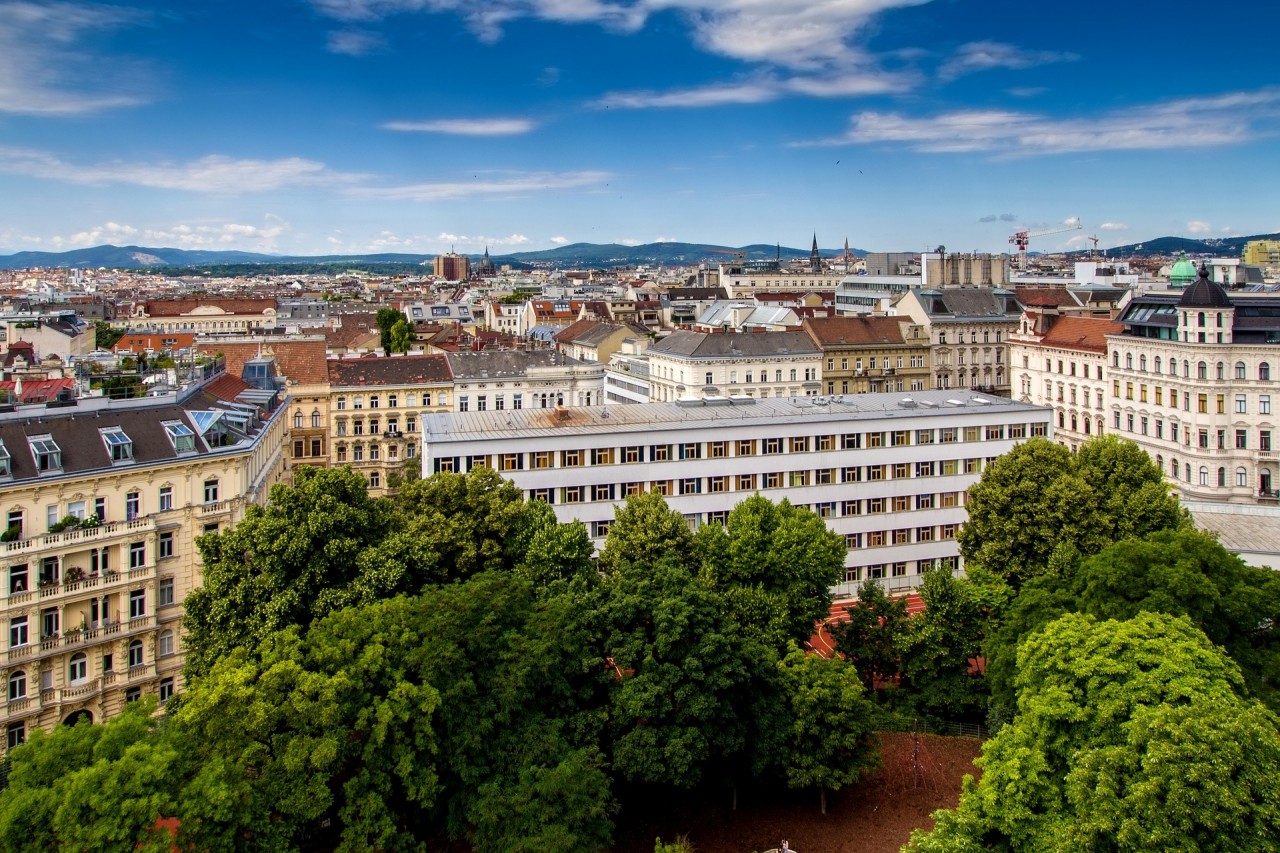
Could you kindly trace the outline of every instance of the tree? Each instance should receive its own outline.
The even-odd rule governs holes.
[[[832,600],[830,589],[842,579],[846,549],[842,538],[827,527],[823,519],[808,510],[795,508],[785,499],[777,505],[758,494],[738,504],[729,515],[726,527],[710,524],[700,529],[696,538],[704,575],[725,599],[735,620],[777,649],[782,656],[793,643],[806,641],[812,634],[815,624],[828,616]]]
[[[1114,849],[1245,850],[1275,849],[1280,843],[1280,743],[1276,717],[1255,701],[1246,699],[1239,668],[1186,618],[1143,612],[1130,621],[1100,621],[1088,615],[1068,614],[1028,637],[1018,651],[1017,716],[983,748],[981,782],[967,780],[957,810],[936,812],[934,832],[914,834],[907,849],[917,851],[1000,849],[1060,851]]]
[[[783,771],[788,785],[795,788],[815,786],[819,789],[821,813],[826,814],[826,791],[839,789],[856,781],[879,765],[879,754],[874,732],[875,708],[865,697],[862,685],[855,670],[839,658],[827,659],[795,649],[779,663],[781,694],[779,698],[790,710],[790,720],[783,752]]]
[[[981,718],[986,706],[987,688],[981,673],[976,671],[989,618],[977,599],[970,594],[969,585],[944,569],[935,569],[926,573],[920,593],[925,608],[921,613],[909,619],[899,641],[903,690],[910,694],[916,709],[922,714],[944,718]]]
[[[694,538],[685,519],[678,513],[671,511],[660,494],[652,491],[627,498],[624,504],[616,508],[615,517],[599,557],[598,566],[603,573],[621,571],[634,564],[644,564],[662,558],[672,559],[692,570],[697,567],[697,556],[694,546]]]
[[[380,346],[385,354],[393,352],[392,330],[398,322],[404,322],[407,326],[408,318],[402,311],[389,307],[379,308],[375,316],[375,320],[380,332]]]
[[[125,334],[125,330],[112,328],[106,321],[94,319],[95,350],[111,350]]]
[[[1077,555],[1089,557],[1116,540],[1162,529],[1189,526],[1189,517],[1163,483],[1163,475],[1139,447],[1111,436],[1093,438],[1076,454],[1041,437],[1024,442],[986,466],[979,482],[970,488],[967,506],[969,517],[958,536],[964,561],[995,573],[1016,589],[1029,579],[1070,562]]]
[[[407,320],[403,318],[398,320],[390,327],[389,338],[389,352],[396,352],[407,353],[413,342],[413,331]]]
[[[835,641],[837,650],[856,670],[865,689],[872,695],[896,678],[900,668],[899,657],[900,636],[907,630],[907,605],[905,597],[893,598],[887,595],[879,582],[868,579],[859,585],[856,605],[846,608],[846,621],[831,624],[830,631]]]
[[[197,539],[203,563],[203,584],[186,596],[185,607],[187,673],[195,677],[210,670],[216,660],[238,647],[255,648],[272,633],[293,626],[308,626],[313,619],[345,604],[350,595],[345,590],[357,576],[361,552],[382,538],[389,526],[389,504],[369,498],[364,478],[347,468],[322,469],[303,467],[296,472],[294,485],[278,484],[272,488],[268,507],[250,507],[243,520],[232,528]]]

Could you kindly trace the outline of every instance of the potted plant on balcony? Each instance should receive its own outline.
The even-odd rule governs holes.
[[[12,524],[2,533],[0,533],[0,542],[8,542],[15,541],[21,538],[21,526],[17,524]]]
[[[78,582],[84,579],[85,573],[83,568],[77,566],[73,566],[66,569],[64,576],[64,581],[68,583]]]
[[[82,521],[74,515],[66,515],[60,520],[49,526],[49,533],[57,533],[78,528]]]
[[[101,526],[101,521],[97,515],[90,515],[81,522],[80,526],[84,529],[93,529]]]

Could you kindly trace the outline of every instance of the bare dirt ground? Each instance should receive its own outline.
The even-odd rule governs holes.
[[[918,762],[913,759],[914,750],[912,734],[882,733],[883,768],[873,776],[843,791],[827,794],[827,815],[820,814],[818,793],[814,790],[790,791],[739,790],[738,811],[732,810],[728,792],[716,791],[713,799],[692,795],[679,800],[641,805],[636,802],[618,817],[614,848],[622,853],[652,853],[656,836],[668,842],[683,833],[692,842],[697,853],[748,853],[776,848],[784,837],[796,853],[896,853],[917,827],[932,828],[931,812],[956,806],[964,774],[979,775],[970,762],[981,752],[979,740],[925,735],[919,738]]]

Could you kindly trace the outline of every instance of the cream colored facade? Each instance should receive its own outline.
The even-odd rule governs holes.
[[[181,621],[185,596],[202,581],[194,537],[235,524],[250,504],[265,503],[270,487],[283,477],[284,406],[263,423],[254,435],[225,446],[207,447],[173,458],[0,483],[0,504],[17,537],[1,544],[0,618],[6,628],[0,683],[5,686],[0,724],[7,734],[6,748],[22,742],[36,727],[47,730],[63,721],[85,717],[100,722],[117,714],[126,702],[146,694],[158,694],[162,700],[181,690],[184,645]],[[55,419],[75,416],[97,428],[117,422],[117,411],[127,408],[135,431],[145,401],[157,419],[181,414],[191,404],[173,399],[131,401],[127,407],[100,400],[95,419],[83,407],[27,413],[42,416],[46,426]],[[100,518],[99,525],[48,533],[51,523],[69,516]],[[13,445],[12,431],[6,433],[6,451],[25,455],[29,449]]]
[[[821,388],[821,350],[804,332],[767,332],[743,334],[716,334],[679,331],[648,348],[650,400],[657,402],[673,402],[681,399],[739,395],[761,399],[818,395]]]
[[[1009,336],[1014,388],[1011,396],[1018,401],[1049,407],[1054,410],[1054,439],[1074,451],[1090,438],[1105,434],[1110,381],[1106,350],[1106,336],[1123,328],[1106,320],[1091,318],[1058,318],[1062,334],[1055,334],[1052,326],[1047,329],[1039,328],[1036,313],[1029,311],[1018,331]]]
[[[322,464],[332,466],[349,465],[369,482],[371,495],[388,494],[390,476],[402,471],[406,462],[412,462],[417,452],[423,418],[427,413],[450,410],[452,405],[452,380],[430,383],[395,383],[373,386],[335,386],[330,388],[326,414],[332,437],[330,452]],[[308,424],[315,408],[304,407],[294,410],[303,414]],[[318,464],[308,458],[301,460],[304,464]],[[298,450],[296,439],[292,450]]]
[[[731,299],[748,298],[757,293],[784,292],[834,292],[847,273],[840,271],[825,270],[818,272],[808,270],[798,271],[765,271],[731,272],[725,267],[721,267],[720,281]]]

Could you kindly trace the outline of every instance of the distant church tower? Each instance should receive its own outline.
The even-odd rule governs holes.
[[[820,255],[816,238],[816,231],[813,238],[810,259],[811,272],[821,272],[822,267]]]
[[[495,274],[495,267],[490,257],[487,245],[482,258],[478,263],[475,270],[476,276],[491,276]]]

